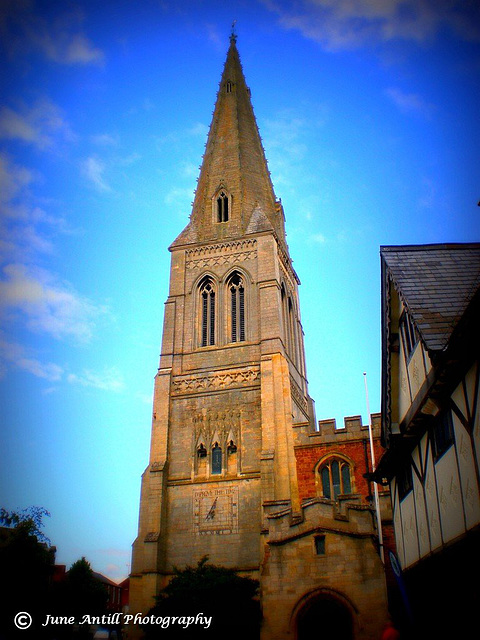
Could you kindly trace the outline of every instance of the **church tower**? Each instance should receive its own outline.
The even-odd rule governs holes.
[[[298,293],[299,280],[293,268],[285,238],[283,207],[275,195],[236,45],[236,38],[232,33],[189,223],[171,245],[170,288],[165,310],[161,359],[155,383],[150,461],[143,475],[138,536],[134,544],[131,583],[131,611],[147,611],[154,603],[153,597],[166,583],[174,568],[194,564],[206,554],[211,562],[258,576],[263,557],[261,532],[265,525],[262,505],[277,505],[291,509],[293,517],[300,511],[292,429],[293,422],[314,424],[313,404],[308,395]]]
[[[134,541],[130,591],[130,612],[147,613],[154,604],[154,596],[167,584],[175,568],[195,565],[206,554],[210,563],[227,567],[260,580],[263,619],[262,640],[280,640],[307,637],[312,625],[335,630],[340,623],[344,639],[368,640],[379,637],[386,608],[384,576],[375,541],[377,537],[371,508],[361,491],[365,471],[343,444],[350,437],[361,447],[363,435],[359,426],[352,434],[320,433],[315,427],[314,406],[308,392],[298,292],[299,280],[293,268],[285,236],[283,207],[275,195],[234,38],[232,33],[189,222],[171,245],[170,288],[165,310],[161,358],[155,384],[150,459],[142,480],[138,538]]]

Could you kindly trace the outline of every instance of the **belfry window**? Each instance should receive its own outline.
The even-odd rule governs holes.
[[[218,195],[216,200],[217,212],[217,222],[227,222],[229,219],[229,201],[227,193],[222,190]]]
[[[201,338],[200,342],[202,347],[213,345],[215,344],[215,292],[213,284],[210,278],[206,278],[203,282],[200,288],[201,316]]]
[[[222,472],[222,450],[217,441],[215,443],[212,449],[211,466],[212,464],[212,475],[221,474]]]
[[[344,459],[334,458],[326,461],[319,469],[321,480],[322,493],[325,498],[332,500],[337,500],[339,495],[348,494],[352,493],[351,482],[351,473],[350,466]]]
[[[245,341],[245,291],[242,277],[238,273],[234,273],[229,280],[230,306],[231,330],[231,342]]]

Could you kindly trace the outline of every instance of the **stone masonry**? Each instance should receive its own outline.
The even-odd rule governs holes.
[[[377,638],[386,610],[384,574],[375,544],[376,536],[367,482],[363,477],[365,430],[353,418],[343,433],[324,422],[316,429],[313,402],[308,392],[298,292],[299,280],[294,270],[285,237],[283,207],[274,192],[236,45],[233,34],[220,84],[189,223],[171,245],[170,289],[165,309],[160,365],[155,380],[150,459],[142,478],[138,535],[134,543],[130,587],[130,611],[148,613],[157,592],[168,583],[174,568],[195,564],[206,554],[211,562],[260,579],[264,622],[261,639],[304,638],[302,624],[317,611],[335,611],[351,631],[350,637],[365,640]]]

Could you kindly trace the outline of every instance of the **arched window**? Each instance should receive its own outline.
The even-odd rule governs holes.
[[[337,500],[339,495],[348,494],[352,493],[351,472],[349,463],[340,458],[331,458],[319,467],[319,472],[321,480],[321,487],[323,496],[328,499]]]
[[[217,222],[227,222],[229,218],[229,201],[227,193],[223,189],[218,195],[216,200],[217,210]]]
[[[200,288],[201,323],[201,336],[200,343],[202,347],[216,344],[215,343],[215,291],[213,281],[208,277],[202,281]]]
[[[212,464],[212,475],[217,474],[222,474],[222,450],[217,441],[215,443],[212,449],[211,466]]]
[[[227,81],[226,84],[226,93],[231,93],[232,91],[232,86],[233,86],[231,81]]]
[[[245,341],[245,290],[243,280],[240,274],[236,272],[229,278],[228,287],[230,295],[230,310],[231,327],[230,329],[231,333],[230,337],[232,342]]]

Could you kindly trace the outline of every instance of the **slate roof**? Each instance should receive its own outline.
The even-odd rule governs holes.
[[[480,242],[466,244],[450,244],[395,246],[383,246],[380,250],[381,256],[400,296],[407,308],[426,346],[429,351],[441,351],[446,348],[453,331],[480,287]]]

